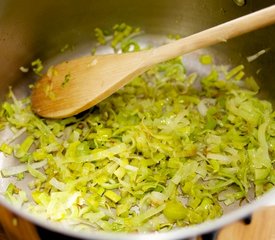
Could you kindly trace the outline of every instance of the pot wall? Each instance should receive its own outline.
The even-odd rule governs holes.
[[[94,27],[110,28],[116,23],[126,22],[128,24],[141,27],[146,33],[159,34],[177,33],[186,36],[199,31],[259,9],[274,4],[274,0],[247,0],[246,6],[240,7],[231,0],[177,0],[169,1],[165,0],[135,1],[119,0],[115,1],[107,0],[81,0],[77,1],[71,0],[41,0],[35,2],[31,0],[2,0],[0,4],[0,80],[0,92],[5,92],[8,85],[17,83],[21,79],[27,79],[19,70],[20,66],[25,66],[38,57],[44,60],[51,58],[56,55],[65,44],[79,45],[88,43],[92,45],[94,40],[93,31]],[[212,48],[219,61],[225,63],[246,64],[249,71],[253,73],[268,96],[273,98],[272,93],[275,89],[272,79],[274,68],[275,27],[273,26],[229,41],[225,44],[220,44]],[[254,54],[263,49],[272,49],[262,57],[250,64],[247,64],[246,57]]]

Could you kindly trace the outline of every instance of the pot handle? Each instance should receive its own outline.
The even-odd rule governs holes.
[[[0,239],[11,240],[40,240],[40,238],[36,230],[36,227],[32,224],[26,220],[16,215],[0,205]],[[3,236],[1,232],[3,232],[4,236]]]
[[[198,240],[217,240],[218,238],[219,230],[214,231],[209,233],[203,234],[200,238],[199,236]],[[250,224],[251,222],[251,220],[252,216],[250,215],[242,219],[243,223],[246,225]]]

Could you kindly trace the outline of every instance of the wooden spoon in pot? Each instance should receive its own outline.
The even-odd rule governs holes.
[[[229,39],[275,23],[275,5],[228,22],[160,47],[144,51],[121,54],[91,56],[87,56],[61,63],[57,65],[36,83],[31,95],[32,108],[35,113],[41,116],[49,118],[62,118],[72,116],[90,108],[115,92],[133,79],[147,70],[152,66],[156,64],[193,51],[202,48],[222,42],[226,42]]]

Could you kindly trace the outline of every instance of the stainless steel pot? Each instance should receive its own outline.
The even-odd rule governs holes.
[[[95,41],[92,30],[96,27],[109,28],[116,23],[125,22],[131,25],[141,27],[145,32],[144,41],[158,43],[163,35],[178,33],[184,36],[188,35],[240,16],[274,4],[274,0],[248,0],[244,6],[237,6],[243,1],[223,0],[161,0],[133,1],[119,0],[115,1],[105,0],[98,1],[94,0],[41,0],[36,2],[29,0],[1,0],[0,6],[0,93],[3,98],[9,86],[13,84],[15,93],[21,96],[29,94],[28,85],[33,80],[33,76],[23,74],[18,68],[27,65],[33,60],[39,57],[44,61],[55,58],[64,44],[76,45],[80,47],[73,53],[78,54],[91,49]],[[248,72],[256,78],[262,89],[261,95],[273,102],[275,98],[275,86],[274,82],[275,68],[275,27],[273,26],[246,35],[208,49],[193,53],[186,58],[188,67],[199,71],[192,61],[193,57],[202,52],[209,52],[215,55],[216,61],[221,64],[244,64]],[[198,235],[215,229],[250,214],[259,207],[274,201],[275,191],[271,191],[259,199],[245,206],[230,210],[221,218],[194,226],[175,230],[166,233],[134,234],[86,233],[76,232],[61,224],[51,223],[46,221],[12,205],[0,197],[0,203],[11,210],[36,224],[57,232],[85,239],[173,239],[182,239]],[[255,54],[264,48],[270,50],[255,61],[249,63],[245,57]],[[0,178],[0,192],[3,192],[10,180]],[[0,166],[5,165],[4,157],[0,155]]]

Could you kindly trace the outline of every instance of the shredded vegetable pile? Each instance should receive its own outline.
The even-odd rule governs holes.
[[[198,61],[209,66],[210,73],[201,77],[196,73],[187,73],[180,57],[154,67],[108,98],[86,112],[77,116],[59,120],[51,120],[38,117],[31,111],[30,98],[18,99],[10,89],[8,100],[2,103],[0,125],[3,130],[9,128],[14,136],[1,144],[0,149],[5,155],[15,156],[19,165],[1,170],[2,178],[13,177],[20,181],[27,174],[32,175],[34,180],[29,183],[33,202],[29,201],[25,191],[11,182],[5,193],[6,198],[18,205],[26,207],[30,211],[53,221],[66,221],[80,230],[91,229],[130,232],[163,231],[199,223],[219,217],[223,214],[223,207],[237,202],[249,202],[251,198],[258,197],[275,185],[274,159],[275,133],[275,115],[271,103],[257,98],[258,87],[254,79],[245,75],[243,64],[228,70],[214,64],[214,60],[208,55],[203,55]],[[111,45],[115,50],[123,48],[123,51],[137,51],[141,47],[130,37],[140,31],[124,24],[114,26]],[[96,34],[100,44],[108,44],[108,38],[101,29],[97,29]]]

